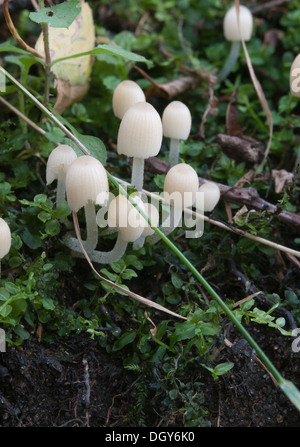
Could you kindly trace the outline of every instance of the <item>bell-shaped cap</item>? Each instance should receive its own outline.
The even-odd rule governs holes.
[[[237,9],[233,5],[226,13],[224,18],[223,25],[224,36],[226,40],[231,41],[241,41],[240,34],[238,24]],[[245,5],[240,5],[239,9],[240,27],[242,36],[244,41],[249,41],[251,38],[253,26],[253,17],[251,12]]]
[[[96,204],[103,205],[108,195],[108,180],[105,168],[103,166],[100,161],[93,157],[88,155],[84,155],[77,158],[70,166],[67,171],[66,178],[66,186],[67,200],[71,210],[77,212],[80,208],[85,206],[88,201],[92,201]],[[101,197],[101,202],[100,204],[99,197]]]
[[[198,190],[199,184],[198,176],[195,170],[189,164],[183,163],[179,163],[171,168],[166,175],[164,185],[164,196],[167,201],[175,206],[183,207],[181,208],[192,206],[196,198],[196,194]]]
[[[167,105],[163,112],[162,119],[163,130],[163,134],[165,137],[172,138],[180,140],[186,140],[190,133],[192,121],[191,114],[189,108],[185,104],[180,101],[173,101]]]
[[[215,207],[219,201],[220,197],[220,190],[217,184],[213,182],[207,181],[209,182],[204,183],[200,186],[198,191],[204,193],[204,212],[211,212]]]
[[[133,157],[144,159],[157,155],[161,147],[163,133],[162,128],[162,124],[160,116],[153,106],[149,103],[145,102],[139,102],[130,107],[124,115],[121,121],[118,134],[117,143],[117,149],[118,153]]]
[[[46,182],[48,186],[50,184],[59,177],[64,177],[68,168],[73,161],[78,157],[73,148],[69,146],[70,145],[61,144],[53,149],[48,158],[46,168]]]
[[[119,118],[122,119],[126,111],[133,105],[138,102],[145,102],[146,100],[145,95],[143,91],[139,85],[135,81],[129,80],[125,80],[119,83],[114,91],[112,100],[112,104],[114,115]]]
[[[10,250],[11,244],[11,233],[9,225],[6,222],[3,218],[0,218],[0,259],[7,255]]]

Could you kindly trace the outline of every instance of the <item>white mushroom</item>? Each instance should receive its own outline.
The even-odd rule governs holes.
[[[54,149],[53,149],[48,158],[46,168],[46,181],[47,185],[51,184],[55,180],[57,180],[56,205],[65,199],[65,182],[66,174],[67,170],[70,165],[77,157],[75,151],[69,145],[61,144]]]
[[[11,247],[11,233],[9,225],[6,222],[3,218],[0,218],[0,260],[6,256],[9,252]],[[0,265],[0,278],[1,276],[1,263]]]
[[[220,81],[224,80],[228,76],[232,69],[239,55],[240,51],[241,42],[240,31],[244,41],[248,41],[251,39],[253,24],[253,17],[251,12],[246,6],[240,5],[239,10],[240,29],[239,31],[237,10],[235,6],[233,6],[226,12],[223,23],[223,30],[225,39],[231,42],[231,49],[228,57],[222,69],[219,74],[219,79]]]
[[[117,150],[119,154],[123,154],[133,158],[132,169],[131,183],[136,187],[138,191],[142,191],[144,175],[144,160],[150,157],[157,155],[161,147],[163,133],[162,132],[162,123],[159,115],[152,105],[146,102],[139,102],[130,107],[126,112],[123,117],[120,124],[117,141]]]
[[[105,169],[99,160],[89,155],[84,155],[79,157],[72,163],[67,171],[66,180],[66,190],[68,203],[72,211],[77,213],[80,208],[84,207],[86,220],[87,236],[84,246],[85,250],[89,252],[95,249],[98,241],[98,229],[96,221],[95,204],[103,206],[108,197],[108,181]],[[81,251],[78,241],[70,247],[76,251]]]
[[[121,258],[125,252],[129,242],[134,242],[140,238],[147,224],[147,222],[132,203],[122,194],[120,194],[113,198],[108,206],[107,219],[108,226],[111,228],[117,228],[118,234],[114,247],[108,252],[94,250],[90,254],[90,259],[95,262],[103,264],[107,264],[115,262]],[[145,208],[141,198],[137,195],[131,196],[140,209],[145,213]],[[100,216],[99,224],[103,227],[103,218]]]
[[[216,206],[219,201],[220,197],[220,190],[217,184],[213,182],[209,181],[204,183],[199,187],[198,192],[205,194],[204,195],[204,207],[203,211],[206,212],[211,212]],[[197,199],[196,197],[196,201],[197,203]]]
[[[166,175],[164,185],[164,199],[171,207],[170,212],[167,217],[162,220],[161,229],[165,235],[169,234],[179,225],[182,215],[183,208],[190,208],[195,202],[199,184],[198,176],[193,167],[185,163],[179,163],[171,168]],[[159,238],[156,234],[147,239],[151,244],[156,243]]]
[[[122,119],[126,111],[133,105],[138,102],[145,102],[146,100],[145,95],[143,91],[139,85],[135,81],[129,80],[125,80],[119,83],[114,91],[112,100],[112,104],[114,115],[119,118]]]
[[[163,135],[166,137],[170,138],[169,161],[172,166],[176,165],[179,161],[180,141],[187,139],[190,133],[192,121],[191,114],[189,108],[185,104],[180,101],[172,101],[164,110],[162,115]]]

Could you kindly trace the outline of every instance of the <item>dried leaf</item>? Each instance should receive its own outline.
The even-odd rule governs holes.
[[[81,6],[81,12],[73,22],[69,28],[59,28],[49,27],[49,40],[51,63],[55,60],[88,51],[93,50],[95,45],[95,34],[92,11],[88,4],[82,1]],[[54,107],[60,114],[70,105],[82,99],[82,98],[87,91],[89,86],[89,78],[92,67],[92,55],[85,55],[53,64],[51,70],[56,78],[55,85],[58,91],[57,101]],[[41,34],[38,39],[35,47],[38,52],[45,56],[44,47],[43,34]]]
[[[275,186],[275,193],[278,194],[288,185],[291,185],[293,182],[293,173],[291,173],[283,169],[279,170],[272,170],[272,178],[274,182]]]

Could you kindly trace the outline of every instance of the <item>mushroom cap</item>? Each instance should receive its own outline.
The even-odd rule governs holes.
[[[143,91],[139,85],[135,82],[131,80],[125,80],[119,83],[114,91],[113,95],[112,102],[113,111],[116,117],[122,119],[126,111],[133,105],[138,102],[145,102],[146,100],[145,95]]]
[[[290,91],[292,95],[296,97],[300,97],[300,54],[298,54],[294,60],[291,67],[290,72]]]
[[[204,212],[210,212],[214,209],[218,202],[220,198],[220,190],[217,184],[213,182],[208,181],[200,186],[198,190],[199,192],[203,192],[204,194]],[[197,198],[196,200],[196,205],[197,203]]]
[[[117,149],[118,153],[133,157],[144,159],[157,155],[161,147],[163,133],[162,128],[162,124],[160,116],[153,106],[146,102],[139,102],[129,108],[124,115],[119,128],[117,143]]]
[[[90,200],[97,204],[102,205],[105,203],[105,198],[108,197],[108,178],[105,169],[99,160],[89,155],[84,155],[77,158],[70,166],[67,171],[66,178],[66,187],[67,199],[71,210],[76,212]],[[98,200],[100,196],[102,200]]]
[[[172,138],[180,140],[186,140],[190,133],[192,121],[191,114],[189,108],[185,104],[180,101],[173,101],[167,105],[163,112],[162,119],[163,131],[163,135],[166,137]]]
[[[235,6],[233,6],[226,12],[223,23],[223,28],[225,39],[229,41],[241,41],[240,36],[238,24],[237,13]],[[240,5],[239,8],[239,15],[240,19],[241,31],[244,41],[248,41],[251,39],[253,24],[253,17],[251,12],[246,6]]]
[[[199,184],[198,176],[195,170],[189,165],[185,163],[179,163],[171,168],[166,175],[164,185],[164,193],[166,200],[175,205],[176,206],[187,207],[192,206],[196,198],[196,194],[198,190]]]
[[[5,220],[2,218],[0,218],[0,259],[7,255],[9,251],[11,246],[11,232],[9,227]]]
[[[68,166],[77,158],[77,154],[69,145],[61,144],[53,149],[48,158],[46,168],[46,181],[47,185],[51,184],[54,180],[58,178],[59,174],[61,173],[65,176]]]
[[[139,238],[143,232],[145,227],[147,223],[144,218],[130,201],[122,194],[120,194],[112,200],[109,206],[108,211],[107,218],[108,226],[113,227],[117,227],[121,234],[123,240],[129,242],[133,242]],[[145,208],[143,203],[139,196],[135,196],[134,199],[142,210],[145,212]]]

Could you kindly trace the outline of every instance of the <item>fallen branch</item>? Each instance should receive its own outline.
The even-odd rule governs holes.
[[[260,198],[256,189],[252,187],[247,188],[233,187],[219,183],[217,183],[221,192],[221,199],[227,202],[240,205],[246,205],[248,209],[254,209],[258,211],[268,211],[278,221],[292,228],[299,233],[300,231],[300,215],[283,210],[279,210],[277,206],[268,202],[264,199]],[[145,160],[145,170],[157,174],[166,174],[172,166],[167,162],[154,157]],[[199,177],[199,186],[209,180]]]

